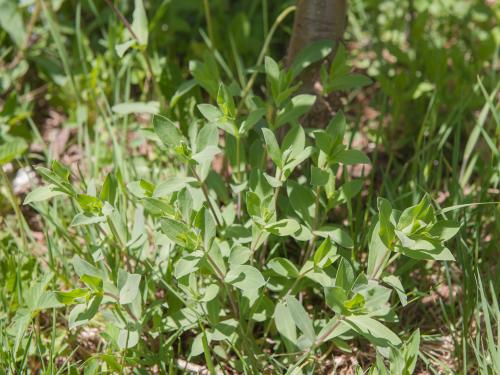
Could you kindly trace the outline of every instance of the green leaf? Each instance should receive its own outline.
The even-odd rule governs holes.
[[[300,228],[300,224],[296,221],[292,219],[283,219],[276,222],[266,225],[265,229],[270,232],[276,235],[281,236],[288,236],[292,235],[297,232]]]
[[[178,260],[175,264],[174,271],[174,275],[177,280],[185,276],[197,271],[199,269],[200,263],[204,255],[204,253],[200,251],[194,251],[194,252],[185,256]]]
[[[162,116],[156,115],[153,118],[154,128],[155,132],[163,143],[167,146],[176,146],[185,141],[184,137],[180,131],[172,121]]]
[[[291,296],[288,296],[286,299],[288,309],[292,318],[296,325],[304,334],[312,345],[314,342],[316,337],[312,322],[304,308],[301,303]]]
[[[345,290],[340,287],[337,286],[333,287],[328,287],[324,288],[325,300],[327,304],[335,313],[340,314],[345,314],[345,309],[344,304],[347,299],[347,295]]]
[[[316,267],[325,268],[332,264],[335,259],[336,255],[336,248],[332,246],[331,240],[328,236],[316,250],[313,257],[314,265]]]
[[[222,119],[224,116],[220,109],[213,105],[209,104],[201,104],[197,105],[198,109],[205,118],[210,122],[216,122]]]
[[[147,46],[148,42],[148,22],[146,13],[144,7],[143,0],[135,0],[135,6],[133,14],[133,21],[131,27],[133,31],[138,39],[139,46]]]
[[[73,329],[79,326],[87,324],[97,313],[100,305],[102,301],[102,296],[95,296],[90,303],[86,304],[79,304],[74,307],[71,311],[68,317],[68,321],[69,329]]]
[[[284,155],[285,151],[289,151],[288,160],[283,162],[288,162],[295,159],[297,156],[301,154],[305,147],[305,134],[304,130],[301,125],[297,124],[290,129],[287,133],[283,141],[281,149]]]
[[[259,197],[256,193],[250,191],[246,193],[246,203],[247,211],[250,216],[256,216],[260,217],[261,215],[261,208],[260,210],[261,201]]]
[[[299,277],[299,272],[296,266],[289,260],[285,258],[274,258],[268,263],[268,267],[272,270],[277,274],[281,276],[291,278],[295,278]]]
[[[372,80],[368,77],[364,75],[358,74],[349,74],[337,77],[336,77],[331,81],[329,86],[330,90],[338,90],[345,91],[360,88],[372,84]]]
[[[259,270],[254,267],[247,265],[232,265],[225,277],[225,281],[244,291],[248,291],[252,292],[260,288],[265,285],[265,281],[262,275]]]
[[[407,296],[403,286],[400,279],[396,276],[392,275],[389,275],[382,278],[383,282],[384,282],[393,288],[396,292],[401,302],[402,306],[406,306],[407,304]]]
[[[226,86],[222,83],[220,83],[217,98],[217,104],[220,109],[224,115],[226,117],[234,120],[236,113],[236,109],[234,101],[232,96],[229,92]]]
[[[94,277],[100,278],[102,279],[104,275],[104,272],[81,258],[75,255],[71,260],[71,262],[78,276],[81,277],[84,275],[88,275]]]
[[[196,247],[197,240],[196,236],[193,232],[190,227],[183,223],[179,221],[168,218],[163,218],[161,226],[163,233],[167,235],[167,237],[178,245],[182,247],[186,247],[192,250]]]
[[[378,233],[381,239],[387,248],[392,248],[392,242],[395,236],[395,232],[394,225],[391,219],[392,211],[392,207],[391,203],[387,200],[379,197],[377,200],[377,205],[379,213],[379,228]]]
[[[343,247],[348,248],[352,248],[354,244],[349,234],[343,229],[338,226],[334,225],[324,225],[314,232],[318,236],[324,238],[328,237],[335,243]]]
[[[19,137],[15,137],[10,139],[5,143],[0,145],[0,166],[9,162],[16,158],[20,157],[27,149],[28,145],[24,139]]]
[[[176,176],[171,176],[164,181],[158,184],[154,191],[153,196],[154,198],[162,197],[166,197],[185,188],[188,184],[196,181],[196,179],[192,177]]]
[[[278,128],[283,125],[289,123],[296,121],[303,115],[308,112],[311,107],[312,107],[316,100],[316,95],[301,94],[294,97],[291,100],[283,109],[278,112],[275,123],[275,127]]]
[[[402,342],[400,338],[393,332],[378,321],[367,316],[348,316],[344,319],[352,328],[354,330],[366,338],[371,342],[376,345],[385,347],[390,345],[393,346],[399,346]]]
[[[191,158],[196,161],[199,165],[201,165],[205,163],[211,163],[216,155],[221,153],[221,150],[216,146],[212,146],[210,145],[206,147],[201,151],[194,154],[193,154]]]
[[[46,200],[52,198],[56,196],[63,195],[64,193],[58,190],[56,186],[51,184],[52,185],[41,186],[36,188],[28,193],[23,203],[25,205],[32,203]]]
[[[132,348],[137,345],[137,344],[139,340],[139,332],[136,330],[134,330],[120,329],[117,339],[117,343],[119,348],[122,350]]]
[[[179,100],[193,88],[196,86],[196,81],[192,79],[181,83],[170,100],[170,106],[171,108],[175,107]]]
[[[282,155],[278,144],[274,134],[270,129],[266,128],[262,128],[262,131],[267,148],[269,154],[274,163],[280,168],[281,168],[282,164]]]
[[[248,117],[243,121],[239,130],[239,134],[242,135],[246,135],[259,121],[266,113],[266,108],[257,108],[249,113]]]
[[[155,101],[148,102],[131,102],[121,103],[117,104],[112,107],[112,111],[120,115],[127,115],[135,113],[141,113],[158,114],[160,111],[160,106],[159,102]]]
[[[141,279],[141,274],[134,274],[126,273],[126,280],[124,284],[120,289],[119,294],[119,304],[128,304],[132,303],[139,293],[139,286]]]
[[[274,319],[276,327],[278,331],[282,337],[286,347],[289,352],[293,352],[296,348],[297,340],[297,336],[296,327],[292,316],[289,309],[281,302],[278,302],[275,309],[274,314]]]
[[[115,50],[117,54],[118,57],[121,58],[124,56],[128,49],[135,45],[136,45],[137,41],[135,39],[131,39],[124,42],[125,43],[116,44],[115,46]]]
[[[363,179],[357,179],[346,182],[342,185],[340,189],[345,198],[348,200],[352,199],[355,196],[361,191],[364,182]]]
[[[362,152],[358,150],[352,149],[348,150],[341,151],[338,155],[335,156],[335,160],[341,162],[346,165],[363,164],[369,164],[371,163],[369,158]]]
[[[58,301],[64,304],[69,305],[76,303],[77,298],[78,299],[87,297],[89,294],[89,290],[87,289],[86,289],[79,288],[64,292],[56,292],[55,294]]]
[[[333,49],[334,41],[330,40],[320,40],[311,43],[301,50],[295,58],[290,69],[293,77],[297,77],[302,71],[312,64],[325,58],[331,53]]]
[[[275,82],[279,81],[280,75],[280,70],[278,65],[277,62],[270,57],[266,55],[264,62],[265,71],[267,76],[271,81],[275,81]]]
[[[103,222],[107,221],[105,216],[97,216],[92,214],[84,213],[80,213],[76,215],[75,215],[70,225],[72,227],[83,225],[89,225]]]
[[[330,176],[328,172],[312,165],[311,170],[311,185],[316,186],[323,186],[327,184]]]
[[[442,241],[447,241],[452,238],[457,234],[461,227],[459,223],[455,221],[451,220],[445,220],[437,222],[430,230],[429,233],[430,235],[438,237]]]
[[[15,42],[17,46],[21,46],[26,38],[26,33],[21,13],[18,8],[19,4],[18,2],[10,0],[0,0],[0,25],[9,35],[11,39]]]

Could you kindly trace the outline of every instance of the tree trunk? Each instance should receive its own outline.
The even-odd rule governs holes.
[[[298,0],[297,9],[295,14],[293,30],[288,50],[287,60],[287,64],[290,65],[295,57],[301,50],[312,42],[320,40],[331,40],[335,43],[334,52],[338,44],[342,39],[346,27],[347,19],[347,0]],[[301,76],[305,91],[312,91],[313,86],[318,74],[318,63],[316,66],[309,69]],[[330,57],[331,59],[334,54],[333,52]]]

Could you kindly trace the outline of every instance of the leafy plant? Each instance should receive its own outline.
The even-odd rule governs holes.
[[[388,327],[397,320],[391,298],[394,290],[404,306],[407,298],[400,279],[391,273],[389,267],[400,254],[416,259],[454,260],[444,243],[457,233],[459,224],[438,219],[427,195],[420,203],[401,212],[393,210],[388,200],[378,198],[379,213],[372,230],[366,271],[349,256],[357,247],[345,226],[331,221],[331,211],[347,203],[360,189],[358,182],[339,177],[344,166],[370,163],[366,154],[345,145],[346,119],[340,111],[323,130],[304,128],[299,121],[314,103],[315,96],[294,95],[293,77],[267,56],[265,70],[270,95],[267,104],[252,96],[249,114],[241,114],[231,89],[220,83],[215,104],[199,104],[197,108],[204,119],[190,123],[185,135],[173,121],[162,115],[154,115],[153,127],[160,144],[160,156],[173,158],[180,172],[158,183],[140,180],[124,185],[114,173],[108,175],[99,192],[93,184],[84,192],[78,192],[69,180],[70,172],[56,161],[50,169],[39,168],[38,172],[50,183],[30,193],[25,201],[32,203],[57,194],[68,195],[80,207],[70,225],[84,229],[99,242],[83,258],[75,256],[71,262],[83,287],[56,293],[59,303],[72,306],[67,321],[70,329],[90,323],[102,314],[106,327],[102,337],[118,350],[126,350],[159,333],[175,337],[191,337],[190,358],[203,354],[208,364],[228,361],[233,368],[245,368],[254,374],[271,365],[262,355],[263,345],[275,329],[281,339],[273,341],[273,352],[288,353],[279,364],[292,373],[315,365],[315,355],[328,341],[342,347],[355,337],[368,339],[383,355],[397,356],[394,366],[413,368],[418,339],[410,339],[411,352],[400,354],[401,338]],[[167,309],[147,302],[148,282],[141,274],[162,264],[158,281],[168,280]],[[232,172],[226,181],[210,167],[217,158],[223,158]],[[312,318],[306,310],[313,297],[321,299],[328,309]],[[274,134],[279,127],[288,128],[281,142]],[[117,268],[124,256],[127,269]],[[153,323],[155,333],[143,330]],[[128,220],[131,210],[135,212],[132,221]]]

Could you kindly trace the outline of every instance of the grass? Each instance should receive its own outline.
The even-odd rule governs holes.
[[[343,143],[368,155],[371,166],[337,164],[324,170],[334,173],[337,191],[345,182],[360,183],[360,192],[329,207],[328,189],[320,185],[301,193],[297,204],[287,191],[294,181],[304,187],[311,178],[311,166],[321,167],[313,157],[297,167],[283,187],[273,186],[266,198],[264,182],[254,186],[251,170],[262,170],[278,180],[284,175],[273,156],[272,144],[257,133],[261,126],[275,130],[280,107],[273,96],[268,56],[281,61],[290,36],[294,3],[249,2],[144,2],[147,26],[141,29],[137,2],[51,2],[35,0],[32,6],[9,3],[14,15],[8,20],[0,18],[0,162],[2,166],[0,200],[0,373],[185,373],[316,373],[361,371],[432,373],[500,373],[498,245],[500,241],[500,121],[498,99],[498,11],[494,3],[474,1],[352,1],[346,38],[349,71],[369,76],[374,84],[329,93],[323,99],[348,119]],[[255,216],[291,220],[308,224],[296,205],[313,196],[312,233],[323,224],[339,225],[353,242],[353,247],[337,244],[336,256],[323,272],[339,287],[340,273],[364,274],[368,266],[374,223],[383,218],[378,197],[385,197],[396,211],[418,204],[428,193],[437,219],[458,222],[461,230],[446,243],[456,261],[425,261],[390,253],[383,275],[399,278],[409,304],[401,304],[395,291],[384,306],[389,312],[376,321],[405,341],[396,351],[359,328],[325,339],[324,330],[334,332],[357,313],[332,307],[321,284],[308,278],[307,260],[317,256],[321,243],[317,235],[308,240],[256,231]],[[153,131],[153,113],[174,120],[189,146],[208,120],[196,105],[203,103],[221,107],[237,127],[255,108],[265,108],[261,122],[245,135],[223,135],[210,174],[167,136],[167,142]],[[200,229],[201,245],[192,249],[188,230],[181,244],[170,236],[176,222],[197,226],[201,205],[210,213],[220,250],[212,250],[207,215]],[[299,117],[309,145],[316,147],[310,128],[325,128],[332,116],[323,111]],[[245,264],[259,273],[231,278],[230,252],[245,258],[245,247],[256,253]],[[99,312],[87,319],[74,307],[94,303]],[[259,292],[258,304],[247,303],[253,285],[234,286],[248,278]],[[42,191],[37,199],[27,193],[50,183],[60,185],[59,190]],[[178,189],[164,183],[173,177],[192,178]],[[261,205],[252,216],[248,192],[254,192]],[[170,192],[158,199],[147,192],[156,187]],[[99,220],[104,211],[105,220],[77,226],[75,220]],[[220,105],[219,83],[224,82],[227,92]],[[313,340],[308,347],[306,343],[311,322]],[[131,45],[119,56],[117,46]],[[10,69],[7,64],[17,58],[20,62]],[[418,328],[420,342],[412,346]],[[147,33],[147,44],[137,35]],[[24,172],[29,181],[19,183]],[[257,288],[263,275],[266,284]]]

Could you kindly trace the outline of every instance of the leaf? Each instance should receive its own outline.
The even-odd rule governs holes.
[[[161,226],[163,233],[167,235],[167,237],[178,245],[193,250],[196,246],[197,239],[190,227],[183,223],[179,221],[168,218],[163,218]]]
[[[327,237],[316,250],[313,257],[314,266],[317,267],[324,268],[332,264],[335,258],[336,254],[336,248],[333,247],[330,239],[331,238]]]
[[[298,329],[303,332],[312,345],[314,342],[316,337],[312,322],[304,308],[301,303],[291,296],[288,296],[286,299],[288,309]]]
[[[117,104],[112,107],[113,112],[122,115],[127,115],[135,113],[141,113],[158,114],[160,111],[160,106],[159,102],[155,101],[151,101],[149,102],[129,102],[121,103]]]
[[[289,259],[283,258],[277,257],[279,258],[274,258],[270,260],[267,266],[277,274],[284,277],[295,278],[299,277],[299,272],[297,268]]]
[[[133,21],[131,27],[135,34],[138,39],[139,46],[147,46],[148,42],[148,22],[146,13],[144,7],[143,0],[135,0],[135,6],[133,14]]]
[[[89,225],[103,222],[107,221],[105,216],[97,216],[92,214],[84,213],[80,213],[75,215],[70,225],[72,227],[83,225]]]
[[[271,158],[276,165],[277,166],[281,168],[282,164],[282,155],[278,144],[274,134],[270,129],[266,128],[262,128],[262,131],[267,148],[267,150]]]
[[[292,352],[296,348],[297,338],[296,326],[295,326],[293,318],[291,315],[290,311],[282,302],[278,302],[275,309],[274,314],[274,319],[276,327],[278,331],[283,338],[283,340],[289,352]]]
[[[279,81],[280,75],[280,70],[278,65],[277,62],[270,57],[266,55],[264,62],[265,71],[268,78],[272,81]]]
[[[89,304],[80,304],[76,305],[71,311],[68,317],[68,321],[69,329],[73,329],[77,327],[88,323],[96,314],[102,301],[102,296],[95,296]]]
[[[429,234],[440,238],[441,241],[447,241],[452,238],[457,234],[461,227],[459,223],[455,221],[451,220],[444,220],[438,222],[430,229]]]
[[[5,143],[0,145],[0,166],[9,162],[16,158],[20,157],[27,149],[28,145],[24,139],[19,137],[14,137],[9,140]]]
[[[344,76],[335,77],[330,83],[329,87],[329,91],[334,90],[338,90],[345,91],[355,89],[366,86],[372,84],[372,80],[368,77],[364,75],[358,74],[349,74]]]
[[[380,238],[387,248],[392,248],[392,242],[395,236],[395,230],[393,222],[391,220],[392,210],[393,212],[391,203],[387,200],[379,197],[377,200],[377,205],[379,213],[379,227],[378,234]]]
[[[171,108],[175,107],[179,100],[193,88],[196,86],[196,81],[193,79],[181,83],[170,100],[170,106]]]
[[[124,56],[128,49],[136,44],[136,40],[134,39],[130,39],[123,43],[117,44],[115,46],[115,50],[117,54],[118,57],[121,58]]]
[[[117,340],[118,347],[122,350],[131,348],[137,345],[137,344],[139,340],[139,332],[135,330],[120,329]]]
[[[330,40],[320,40],[311,43],[301,50],[295,58],[290,69],[293,77],[297,77],[303,70],[312,64],[325,58],[331,53],[333,49],[334,41]]]
[[[186,140],[180,131],[172,121],[165,117],[158,115],[154,115],[153,120],[154,128],[155,132],[163,143],[167,146],[176,146]]]
[[[286,123],[290,123],[299,119],[303,115],[308,112],[317,99],[315,95],[302,94],[294,97],[291,100],[282,110],[280,110],[276,118],[275,127],[278,128]]]
[[[393,288],[396,292],[401,302],[402,306],[406,306],[407,304],[407,296],[403,286],[400,279],[397,277],[393,275],[389,275],[382,278],[383,282],[384,282]]]
[[[246,201],[245,199],[248,214],[251,216],[256,216],[260,217],[261,215],[261,208],[260,210],[261,201],[259,197],[256,193],[249,191],[246,194]]]
[[[335,160],[339,161],[346,165],[363,164],[369,164],[371,163],[369,158],[362,152],[358,150],[352,149],[348,150],[345,150],[340,152],[339,154],[335,156]]]
[[[338,286],[333,287],[328,287],[324,288],[325,298],[326,303],[335,313],[340,314],[345,314],[345,309],[344,304],[347,299],[347,295],[345,290]]]
[[[232,265],[225,277],[226,282],[233,285],[238,288],[245,291],[254,291],[260,288],[265,285],[265,281],[262,275],[259,270],[254,267],[247,265]]]
[[[327,184],[330,176],[328,172],[312,165],[311,170],[311,185],[316,186],[323,186]]]
[[[139,286],[141,278],[141,274],[133,274],[127,273],[126,278],[125,284],[120,288],[119,297],[119,304],[128,304],[132,303],[139,293]]]
[[[75,300],[86,297],[90,294],[88,289],[78,288],[72,290],[63,292],[55,292],[56,297],[58,301],[64,304],[69,305],[73,304],[77,301]]]
[[[220,110],[220,109],[210,104],[201,104],[197,105],[198,109],[205,118],[206,119],[210,122],[216,122],[220,120],[224,117],[224,115]]]
[[[63,195],[64,193],[58,190],[56,186],[51,184],[52,185],[41,186],[36,188],[28,193],[23,203],[25,205],[32,203],[46,200],[52,198],[56,196]]]
[[[363,186],[363,179],[354,179],[343,184],[341,188],[341,191],[345,198],[348,200],[352,199],[355,196],[360,192]]]
[[[299,124],[292,127],[287,133],[283,141],[281,149],[284,154],[289,149],[289,156],[287,162],[293,160],[304,150],[305,146],[305,133],[303,127]]]
[[[419,260],[432,260],[451,261],[455,261],[455,258],[449,249],[442,245],[438,244],[434,244],[428,241],[424,240],[417,240],[414,249],[406,248],[402,247],[402,253],[411,258]]]
[[[166,197],[185,188],[189,183],[197,181],[194,177],[175,176],[171,176],[164,181],[158,184],[154,191],[153,196],[154,198],[162,197]]]
[[[296,221],[292,219],[283,219],[278,221],[271,224],[266,225],[265,229],[270,232],[276,235],[281,236],[289,236],[297,232],[300,228],[300,224]]]
[[[204,150],[208,146],[217,146],[219,141],[219,132],[217,127],[211,124],[207,124],[201,128],[196,139],[196,149],[198,152]]]
[[[217,146],[213,146],[209,145],[199,152],[194,154],[191,158],[194,160],[199,164],[207,163],[211,163],[214,158],[217,154],[221,153],[221,151]]]
[[[199,268],[200,263],[204,255],[201,251],[196,251],[187,255],[177,261],[174,268],[174,275],[177,280],[185,276],[197,271]]]
[[[239,129],[239,134],[242,135],[246,135],[260,120],[266,113],[266,108],[257,108],[249,113],[248,117],[242,123],[240,128]]]
[[[400,338],[392,331],[378,321],[367,316],[346,316],[345,320],[355,331],[366,338],[375,345],[384,346],[399,346],[402,342]]]
[[[236,108],[234,103],[233,96],[229,92],[226,86],[222,82],[219,84],[219,88],[217,96],[217,104],[220,109],[226,118],[234,119],[236,115]]]
[[[18,2],[10,0],[0,0],[0,25],[9,35],[11,39],[15,42],[17,46],[21,46],[26,38],[26,33],[21,13],[18,8]]]
[[[335,225],[324,225],[314,232],[317,235],[323,238],[329,237],[335,243],[343,247],[348,248],[352,248],[354,245],[352,240],[349,234],[343,229]]]

